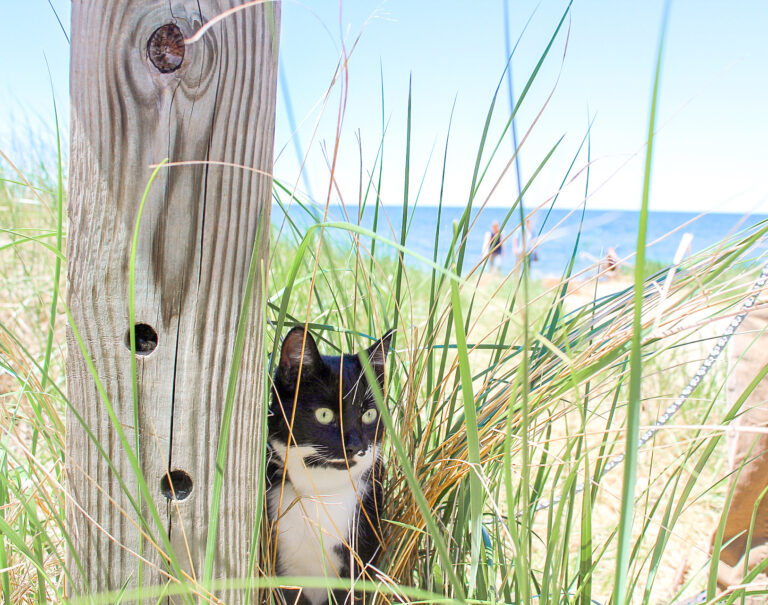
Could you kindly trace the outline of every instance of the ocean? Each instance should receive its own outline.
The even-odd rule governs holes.
[[[640,212],[615,210],[586,210],[580,230],[582,211],[553,210],[547,215],[546,210],[539,210],[531,219],[531,226],[536,238],[536,259],[530,268],[534,277],[560,276],[566,268],[580,232],[574,272],[586,269],[604,256],[609,247],[613,247],[621,259],[633,254],[636,248]],[[699,215],[685,212],[649,212],[646,254],[647,260],[667,265],[672,262],[684,233],[692,234],[690,252],[695,253],[714,245],[726,238],[768,219],[768,215],[718,214]],[[481,260],[485,235],[495,220],[502,224],[502,233],[507,239],[501,263],[502,272],[511,272],[515,263],[511,240],[519,233],[518,212],[503,226],[508,210],[501,208],[485,208],[479,216],[473,211],[472,220],[474,224],[468,236],[467,251],[464,264],[465,272]],[[438,211],[436,207],[423,206],[409,209],[406,243],[406,249],[431,259],[433,255],[436,230],[438,226]],[[439,222],[438,259],[442,262],[450,246],[454,222],[460,219],[464,208],[443,206]],[[402,206],[386,206],[379,209],[378,234],[394,241],[399,241],[402,221]],[[297,205],[290,210],[291,218],[301,224],[308,224],[306,212]],[[347,220],[343,211],[339,206],[329,209],[329,221]],[[373,220],[373,210],[365,210],[360,225],[370,230]],[[281,208],[273,206],[272,223],[279,224],[283,217]],[[768,243],[764,239],[754,256],[768,251]],[[357,223],[357,208],[348,208],[351,221]],[[387,247],[377,243],[377,255]],[[419,264],[418,260],[406,258],[408,264]],[[333,239],[345,240],[344,234],[336,234]],[[631,257],[626,264],[634,265]]]

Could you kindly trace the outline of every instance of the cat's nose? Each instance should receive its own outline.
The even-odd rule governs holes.
[[[345,443],[345,449],[347,457],[351,457],[358,454],[362,454],[363,450],[362,443]]]
[[[359,436],[354,434],[346,436],[344,445],[347,457],[352,457],[361,452],[363,448],[362,442]]]

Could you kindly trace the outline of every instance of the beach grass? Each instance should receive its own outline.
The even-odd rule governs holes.
[[[411,149],[407,144],[400,231],[388,230],[387,210],[379,196],[383,157],[377,156],[356,205],[346,207],[348,221],[326,221],[327,206],[303,198],[284,183],[275,181],[269,275],[263,327],[268,350],[274,354],[289,326],[308,325],[325,353],[358,350],[395,327],[385,390],[376,394],[387,432],[384,451],[391,470],[386,478],[385,545],[378,568],[357,585],[378,602],[529,603],[663,603],[707,589],[715,600],[708,545],[728,499],[723,427],[739,413],[739,404],[724,397],[729,368],[724,357],[714,365],[675,419],[641,448],[637,438],[683,390],[745,299],[761,267],[754,245],[765,240],[768,224],[756,223],[672,268],[643,261],[644,240],[638,237],[634,273],[610,279],[597,268],[572,275],[579,239],[561,276],[546,283],[530,278],[530,251],[509,275],[498,275],[466,244],[469,232],[484,228],[481,183],[505,178],[512,159],[495,172],[513,118],[560,32],[561,21],[501,130],[487,128],[500,109],[494,95],[479,144],[463,215],[448,234],[437,232],[432,256],[417,256],[407,246],[418,195],[410,186]],[[66,399],[64,331],[68,320],[63,302],[66,183],[61,148],[50,170],[17,170],[5,162],[0,183],[0,394],[0,585],[5,603],[64,602],[68,579],[80,571],[65,517],[64,446]],[[271,589],[280,585],[339,586],[342,580],[273,578],[267,557],[251,551],[255,577],[213,581],[198,569],[199,582],[181,573],[168,543],[158,539],[144,545],[162,550],[170,581],[164,586],[140,585],[140,578],[112,592],[81,595],[80,602],[126,602],[137,597],[216,602],[210,591],[217,587],[262,588],[264,600],[277,602]],[[511,205],[503,227],[509,238],[519,231],[531,209],[520,197]],[[590,199],[588,132],[562,182],[584,165],[585,204]],[[647,208],[654,120],[650,120],[645,192],[632,192]],[[557,202],[556,195],[534,206],[539,217]],[[552,154],[541,158],[524,190],[536,179]],[[363,225],[365,211],[378,217],[372,228]],[[745,595],[744,589],[722,598],[733,601]],[[451,242],[443,254],[439,237]],[[444,159],[452,142],[445,136]],[[626,456],[614,469],[610,461]]]
[[[633,284],[625,280],[563,280],[550,287],[531,281],[522,289],[524,266],[509,276],[490,275],[480,266],[457,273],[462,229],[457,225],[450,257],[407,261],[407,233],[397,242],[353,224],[316,222],[296,204],[289,211],[284,192],[276,186],[276,216],[285,208],[296,228],[274,229],[265,331],[273,349],[289,325],[307,323],[326,351],[359,349],[395,324],[398,328],[383,408],[388,411],[387,456],[392,470],[387,480],[387,548],[372,584],[406,599],[411,586],[437,598],[483,602],[606,602],[615,584],[617,523],[624,506],[618,469],[601,478],[606,461],[623,450],[629,393]],[[58,307],[51,325],[58,233],[56,182],[16,183],[4,181],[0,211],[4,225],[2,279],[7,296],[2,305],[3,429],[2,452],[2,588],[9,602],[61,602],[68,571],[64,564],[70,539],[64,517],[63,446],[65,398],[63,330],[67,321]],[[701,523],[714,528],[726,496],[721,427],[729,416],[723,392],[727,366],[720,364],[699,388],[677,421],[691,428],[663,430],[638,454],[635,505],[629,537],[628,602],[661,602],[706,584],[708,538],[701,535]],[[640,279],[642,384],[638,423],[647,426],[680,391],[747,292],[757,270],[750,251],[767,226],[758,225],[715,248],[684,261],[663,302],[660,287],[665,271]],[[586,479],[593,481],[583,496],[575,487]]]

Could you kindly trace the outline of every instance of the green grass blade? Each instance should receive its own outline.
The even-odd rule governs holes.
[[[9,568],[9,557],[6,548],[6,538],[4,532],[0,532],[0,571],[0,583],[2,587],[3,602],[7,605],[11,605],[13,601],[8,568]],[[0,480],[0,516],[5,522],[5,511],[8,500],[8,491],[5,482]],[[2,473],[3,477],[7,477],[7,456],[3,454],[2,464],[0,464],[0,473]]]
[[[262,248],[263,242],[259,234],[269,232],[262,227],[268,211],[264,210],[259,217],[249,265],[249,270],[241,305],[227,386],[226,398],[222,415],[220,432],[217,446],[216,467],[210,505],[204,565],[203,581],[206,586],[210,586],[213,576],[213,568],[216,548],[224,474],[235,399],[235,395],[243,352],[246,332],[252,326],[248,320],[251,314],[253,292],[258,269],[263,267]],[[262,297],[266,297],[266,292],[262,292]],[[259,307],[264,303],[259,300]]]
[[[56,222],[56,249],[58,253],[55,260],[54,269],[53,288],[48,331],[43,366],[42,389],[45,390],[47,382],[52,352],[56,313],[58,305],[60,278],[63,253],[63,230],[64,194],[61,141],[59,122],[55,97],[52,89],[51,94],[53,102],[54,116],[56,127],[57,159]],[[34,443],[32,452],[35,453]]]
[[[158,174],[169,161],[166,157],[156,167],[151,174],[141,199],[137,213],[129,259],[129,338],[131,357],[131,368],[132,402],[134,434],[134,446],[137,463],[141,466],[140,421],[139,396],[137,372],[135,305],[135,287],[136,259],[142,215],[150,189]],[[143,563],[139,558],[137,573],[137,581],[140,590],[143,580]],[[138,547],[138,554],[142,557],[144,548],[144,538],[140,535]],[[141,495],[137,493],[137,500],[141,500]],[[141,605],[141,597],[138,604]]]
[[[644,272],[652,158],[659,84],[669,4],[668,1],[665,6],[657,57],[651,105],[648,133],[641,209],[638,230],[634,284],[634,307],[633,330],[630,358],[630,380],[626,427],[626,444],[622,495],[613,601],[617,605],[625,605],[631,597],[627,590],[631,536],[634,513],[634,495],[637,472],[638,453],[639,417],[641,402],[642,362],[641,352],[643,299],[644,291]]]
[[[480,565],[481,556],[482,522],[482,517],[484,502],[484,490],[479,474],[481,470],[480,445],[470,365],[459,292],[457,283],[453,281],[451,285],[454,326],[457,341],[460,378],[468,452],[468,459],[473,468],[469,472],[470,486],[470,526],[471,548],[470,553],[471,569],[469,581],[469,594],[473,595],[478,572],[483,569]],[[478,597],[485,600],[488,595],[481,592]]]
[[[180,566],[169,539],[165,526],[160,517],[140,466],[139,461],[123,429],[122,425],[108,396],[106,390],[90,357],[88,351],[70,310],[66,303],[62,302],[74,338],[94,381],[95,386],[105,408],[113,429],[133,471],[137,482],[140,497],[150,512],[151,519],[163,544],[170,563],[171,568],[178,578],[183,577]],[[121,477],[115,472],[114,465],[109,463],[123,491],[130,500],[134,509],[139,516],[140,522],[151,532],[150,524],[142,515],[140,505],[134,500]],[[102,456],[109,462],[109,457],[89,430],[89,436],[97,445]],[[78,422],[87,427],[83,418],[78,415]]]

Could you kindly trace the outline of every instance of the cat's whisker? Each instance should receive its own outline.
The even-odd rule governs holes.
[[[365,379],[364,374],[360,374],[351,386],[344,398],[350,398],[354,400],[356,395],[359,384]],[[366,380],[366,386],[368,391],[370,391],[370,385],[368,385]]]

